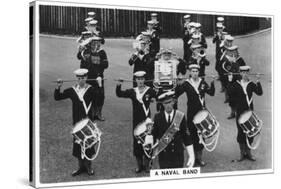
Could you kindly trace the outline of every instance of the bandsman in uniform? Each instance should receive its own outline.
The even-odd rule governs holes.
[[[89,25],[88,30],[92,32],[92,36],[100,37],[101,39],[101,44],[104,44],[105,42],[102,32],[99,30],[98,25],[97,27],[98,21],[96,20],[91,20],[89,23]]]
[[[121,85],[123,81],[124,80],[120,79],[119,82],[116,87],[116,93],[117,97],[126,98],[127,98],[131,99],[133,107],[133,112],[132,110],[133,116],[133,131],[135,130],[136,126],[144,121],[149,117],[151,116],[150,105],[151,100],[152,98],[156,98],[156,94],[154,90],[151,88],[145,85],[145,71],[138,71],[133,74],[136,78],[137,87],[125,90],[121,90]],[[137,163],[137,167],[135,170],[136,173],[140,173],[142,171],[149,172],[150,166],[150,159],[147,158],[144,152],[142,144],[138,143],[138,141],[134,136],[133,143],[133,153],[136,159]]]
[[[241,57],[240,56],[238,50],[238,46],[234,45],[233,46],[227,47],[225,51],[225,55],[223,59],[222,60],[222,67],[224,72],[222,73],[226,74],[234,74],[232,82],[235,82],[240,79],[241,79],[239,74],[238,76],[237,73],[239,73],[239,67],[241,66],[245,66],[246,64],[243,58]],[[225,91],[226,97],[226,103],[227,101],[229,105],[231,110],[230,115],[228,116],[228,120],[229,119],[235,118],[235,109],[236,109],[234,100],[235,101],[234,97],[231,96],[228,90]],[[228,79],[227,82],[225,85],[227,86],[229,82]],[[227,76],[228,75],[224,75],[224,76],[227,80]]]
[[[90,41],[87,49],[81,52],[81,59],[86,60],[82,62],[81,63],[81,68],[89,69],[88,70],[88,78],[91,79],[97,79],[88,81],[87,82],[95,88],[95,92],[97,97],[98,98],[97,103],[95,103],[92,110],[93,116],[93,118],[97,119],[101,121],[104,121],[105,119],[102,115],[102,110],[104,103],[105,98],[104,87],[104,70],[108,68],[109,65],[106,52],[101,48],[102,38],[96,36],[92,37]]]
[[[221,75],[220,76],[221,88],[221,92],[225,92],[227,83],[227,76],[225,74],[226,72],[224,68],[223,70],[223,64],[225,61],[226,49],[227,49],[232,46],[233,46],[234,37],[233,37],[230,35],[225,35],[224,39],[221,44],[220,46],[221,48],[221,55],[219,59],[218,71]],[[225,102],[226,104],[227,102],[227,97],[226,95]]]
[[[175,168],[192,167],[194,163],[194,153],[191,136],[187,127],[186,120],[184,113],[177,110],[173,108],[176,100],[174,91],[168,91],[159,96],[158,98],[164,106],[164,110],[156,114],[154,118],[154,123],[152,133],[154,140],[160,144],[158,145],[162,147],[158,157],[160,169]],[[189,158],[185,166],[184,162],[184,155],[185,149]],[[172,129],[176,129],[178,131],[172,135],[166,133],[170,133]]]
[[[94,88],[86,83],[88,69],[79,69],[74,72],[76,76],[78,81],[73,87],[68,88],[61,92],[61,88],[63,81],[59,78],[57,87],[54,92],[54,99],[58,101],[59,100],[70,99],[72,102],[72,116],[73,122],[72,120],[73,125],[86,118],[92,119],[92,115],[90,112],[90,110],[97,99],[94,92]],[[88,173],[88,175],[93,175],[94,171],[92,168],[91,162],[85,158],[82,159],[81,154],[81,145],[76,142],[73,137],[73,148],[72,155],[78,159],[78,169],[72,173],[72,176],[76,176],[84,172]],[[86,155],[89,157],[93,156],[95,153],[94,147],[93,147],[86,150]]]
[[[217,31],[215,32],[212,42],[215,43],[216,47],[215,51],[216,63],[215,68],[219,75],[220,77],[221,75],[221,73],[219,71],[219,64],[220,58],[222,54],[222,51],[220,46],[222,42],[224,39],[223,31],[223,27],[222,23],[217,23],[216,26]]]
[[[151,20],[153,23],[153,28],[155,31],[158,37],[158,38],[155,39],[155,49],[156,53],[158,53],[160,49],[160,37],[162,30],[161,26],[159,24],[158,17],[157,19],[158,15],[157,13],[151,13]]]
[[[207,48],[207,44],[206,39],[204,35],[201,31],[201,23],[195,23],[194,27],[195,25],[195,30],[193,34],[199,35],[199,42],[202,46],[202,47],[206,49]]]
[[[137,44],[135,48],[136,50],[131,56],[128,62],[130,66],[133,66],[133,73],[137,72],[138,71],[145,71],[146,73],[145,78],[146,76],[146,84],[151,87],[152,87],[152,81],[154,77],[154,66],[155,56],[151,54],[151,53],[149,50],[149,43],[146,41],[142,39],[138,39],[140,40],[137,40]],[[133,87],[136,87],[138,83],[134,82],[133,82]],[[137,80],[136,79],[136,78],[133,74],[133,81]]]
[[[160,39],[159,34],[154,28],[154,21],[150,20],[148,21],[147,22],[147,28],[145,32],[149,35],[150,39],[150,43],[149,48],[150,53],[154,56],[157,56],[155,55],[159,52],[160,46]]]
[[[210,62],[207,60],[205,50],[202,46],[201,44],[195,44],[191,46],[192,52],[193,52],[192,55],[189,60],[188,65],[196,64],[200,66],[199,71],[199,77],[204,77],[205,75],[205,67],[210,65]]]
[[[254,109],[253,100],[253,93],[254,93],[260,96],[264,93],[263,92],[261,84],[259,81],[259,75],[257,75],[257,80],[255,84],[253,81],[250,81],[248,74],[250,70],[250,66],[241,66],[240,69],[241,78],[240,80],[236,80],[236,82],[232,82],[233,76],[234,75],[228,75],[229,83],[228,88],[230,95],[234,97],[236,100],[235,99],[236,107],[236,123],[238,132],[237,133],[237,141],[239,145],[240,151],[240,159],[237,160],[242,162],[245,158],[251,161],[255,161],[256,160],[254,156],[253,156],[249,147],[247,146],[246,141],[246,135],[241,128],[238,123],[238,120],[241,114],[248,110],[252,110]],[[253,143],[253,138],[248,138],[251,145],[252,141]]]
[[[205,162],[202,159],[202,154],[204,146],[203,145],[199,143],[199,138],[197,132],[197,130],[193,122],[194,117],[200,110],[204,109],[206,105],[205,100],[205,95],[206,93],[211,96],[214,96],[215,92],[214,80],[212,81],[210,87],[206,82],[206,81],[201,79],[199,76],[199,72],[200,66],[196,64],[190,64],[189,67],[191,77],[188,79],[182,84],[177,86],[176,89],[176,96],[178,97],[182,95],[185,92],[188,100],[187,103],[187,125],[189,129],[193,144],[195,153],[195,166],[205,166]]]
[[[191,53],[189,47],[190,49],[190,45],[188,43],[191,38],[191,29],[190,22],[191,24],[190,20],[191,21],[190,15],[186,15],[182,18],[184,18],[184,23],[183,38],[182,37],[183,41],[183,49],[184,53],[183,58],[185,61],[188,61],[190,56],[191,56]]]

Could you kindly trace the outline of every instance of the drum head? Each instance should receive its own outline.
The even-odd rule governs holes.
[[[242,114],[240,116],[238,120],[238,123],[241,124],[242,124],[249,120],[252,115],[252,111],[247,111]]]
[[[137,126],[134,130],[134,135],[137,136],[141,135],[143,133],[147,130],[146,124],[147,123],[143,122],[138,125]]]
[[[79,131],[86,125],[87,125],[87,123],[91,120],[87,119],[84,119],[75,124],[74,128],[73,129],[72,133],[75,133]]]
[[[200,123],[204,120],[205,120],[209,113],[207,110],[202,110],[200,111],[195,115],[193,120],[194,124],[196,124]]]

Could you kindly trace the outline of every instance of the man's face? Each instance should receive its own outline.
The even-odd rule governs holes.
[[[191,77],[194,79],[198,78],[199,72],[199,70],[198,69],[194,69],[194,68],[190,70]]]
[[[174,105],[174,103],[175,103],[173,98],[169,98],[171,99],[167,99],[162,102],[162,103],[164,107],[164,109],[167,113],[171,113],[173,109]]]
[[[95,50],[94,51],[99,49],[101,45],[100,41],[92,41],[91,44],[91,50]]]
[[[82,87],[86,84],[87,76],[77,76],[78,84],[81,88]]]
[[[143,87],[144,85],[145,78],[143,77],[136,77],[136,82],[138,87]]]
[[[147,26],[149,30],[153,29],[153,25],[152,24],[148,24]]]
[[[186,24],[190,23],[190,18],[188,19],[183,20],[186,22],[184,23],[188,23]]]
[[[241,71],[240,73],[242,77],[242,79],[247,80],[249,79],[248,75],[248,71]]]

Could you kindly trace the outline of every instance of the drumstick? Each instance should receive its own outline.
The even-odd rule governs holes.
[[[52,81],[52,83],[65,82],[75,82],[79,80],[77,79],[73,79],[71,80],[66,80],[56,81]],[[97,79],[88,79],[85,81],[97,81]],[[104,79],[100,79],[102,80],[106,80],[105,77]]]
[[[230,73],[232,72],[228,73],[224,73],[224,75],[241,75],[241,73],[236,73],[238,72],[234,73]],[[247,75],[264,75],[266,74],[258,73],[247,73]]]

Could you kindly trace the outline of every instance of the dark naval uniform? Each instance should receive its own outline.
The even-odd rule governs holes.
[[[117,85],[116,89],[116,93],[117,97],[127,98],[131,99],[133,107],[133,132],[137,125],[146,120],[146,118],[150,117],[151,116],[150,107],[149,109],[150,103],[152,98],[156,98],[156,94],[154,90],[151,88],[147,86],[146,87],[145,91],[140,95],[137,88],[133,88],[125,90],[121,90],[121,85]],[[143,159],[145,156],[141,143],[140,145],[134,136],[133,143],[133,153],[134,155],[137,159],[138,163],[142,164]]]
[[[222,50],[220,46],[222,41],[221,37],[216,33],[212,41],[214,44],[215,42],[216,47],[215,54],[216,59],[216,63],[215,68],[219,75],[220,75],[222,74],[218,71],[220,70],[219,67],[220,59],[222,55]]]
[[[232,84],[229,85],[228,88],[230,95],[234,97],[235,98],[236,112],[236,122],[238,131],[237,136],[237,142],[240,143],[246,144],[246,136],[241,128],[238,123],[238,120],[241,114],[248,110],[252,110],[254,109],[253,104],[253,93],[255,93],[260,96],[263,94],[262,87],[260,82],[255,83],[251,81],[247,83],[246,90],[246,94],[241,84],[241,81],[238,80]],[[253,140],[249,140],[250,143]],[[253,138],[248,138],[251,139]]]
[[[188,146],[192,144],[192,142],[187,126],[185,116],[180,123],[179,131],[175,134],[173,139],[168,145],[159,155],[159,165],[161,169],[170,168],[183,168],[184,166],[184,150],[185,150],[184,146]],[[169,123],[165,116],[165,112],[161,110],[161,112],[156,114],[154,120],[154,124],[152,132],[153,137],[156,139],[160,140],[160,139],[164,134],[169,127],[173,120],[176,111],[174,109],[173,117],[171,118],[171,122]]]
[[[72,111],[73,125],[76,125],[75,124],[83,119],[88,118],[92,119],[92,114],[91,116],[90,109],[92,108],[92,104],[97,100],[96,96],[94,94],[94,89],[89,84],[86,88],[86,92],[84,94],[83,99],[85,103],[85,106],[83,103],[78,96],[78,95],[75,90],[76,86],[69,88],[65,89],[62,93],[59,89],[55,89],[54,94],[54,99],[57,100],[70,99],[72,102]],[[74,138],[73,140],[73,153],[72,151],[73,156],[74,156],[79,159],[81,158],[81,148],[79,144],[75,142],[74,143]],[[89,158],[90,157],[95,153],[94,146],[93,147],[86,150],[86,154]]]
[[[191,37],[191,35],[187,32],[184,31],[183,40],[183,44],[184,52],[183,59],[187,62],[191,56],[192,54],[192,50],[190,49],[191,43],[187,43],[190,41]]]
[[[88,70],[88,79],[95,79],[98,77],[104,78],[104,70],[108,68],[109,65],[106,53],[103,49],[101,49],[94,53],[89,50],[90,56],[87,61],[81,62],[81,68],[89,69]],[[99,86],[97,81],[93,80],[92,81],[88,81],[86,82],[93,86],[95,90],[94,91],[96,95],[97,99],[96,104],[95,102],[94,107],[93,111],[94,111],[101,116],[102,106],[103,108],[105,98],[104,87],[104,80],[101,81],[103,85]]]
[[[205,108],[205,93],[209,94],[210,96],[214,96],[215,92],[215,88],[214,83],[212,81],[210,86],[203,80],[199,78],[200,82],[198,88],[194,88],[190,81],[192,79],[189,79],[183,83],[183,84],[176,87],[176,96],[178,97],[185,92],[188,100],[187,103],[187,125],[189,129],[191,136],[194,148],[196,159],[197,157],[200,161],[201,153],[204,147],[203,145],[199,143],[199,138],[197,132],[197,130],[193,122],[193,119],[196,114],[201,110]]]
[[[130,66],[134,66],[133,69],[133,73],[137,72],[138,71],[145,71],[146,73],[145,78],[147,81],[149,80],[153,80],[154,78],[154,66],[155,56],[154,58],[153,54],[149,53],[141,55],[139,55],[139,56],[134,53],[128,61]],[[151,87],[152,87],[152,82],[150,81],[151,82],[146,82],[146,84]],[[136,79],[135,75],[134,77],[133,75],[133,81],[137,80]],[[136,87],[136,83],[134,81],[133,86],[134,87]]]

